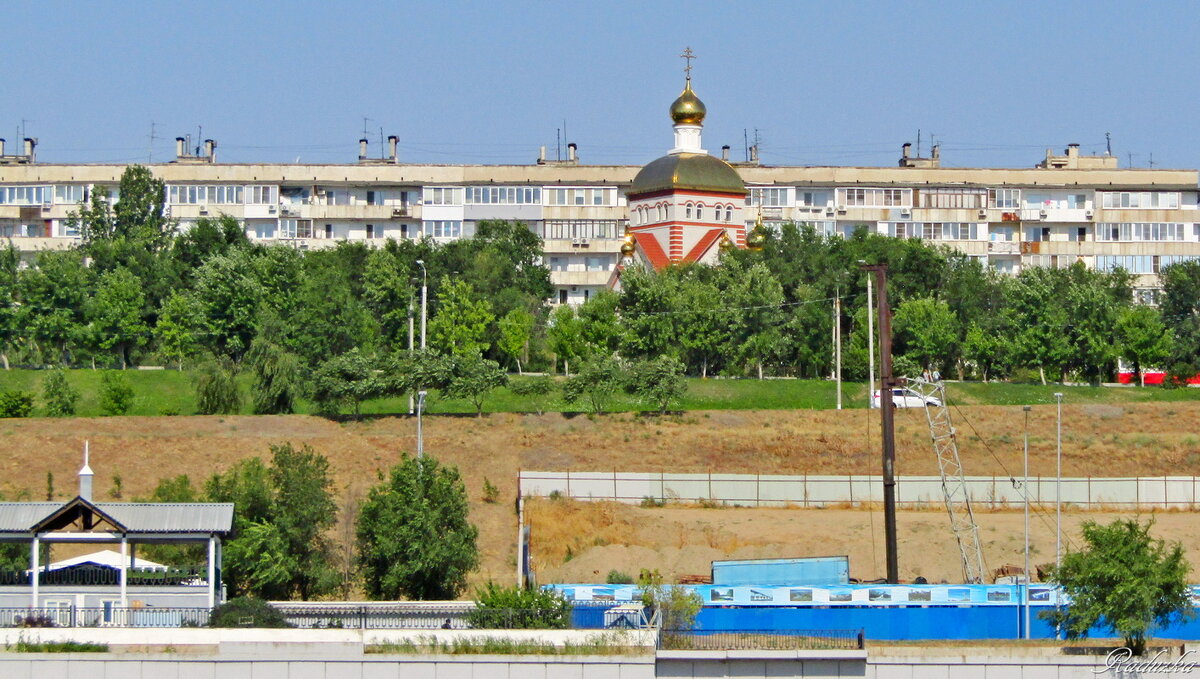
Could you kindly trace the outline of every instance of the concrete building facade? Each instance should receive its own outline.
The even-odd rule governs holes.
[[[748,192],[731,213],[723,194],[721,224],[739,247],[759,217],[769,229],[789,221],[808,223],[823,234],[846,236],[860,228],[894,237],[919,238],[955,248],[1001,272],[1016,273],[1026,266],[1064,267],[1078,261],[1097,269],[1123,268],[1135,275],[1140,302],[1156,302],[1161,268],[1173,262],[1200,257],[1200,211],[1197,170],[1120,169],[1114,156],[1081,156],[1076,144],[1028,169],[946,168],[936,148],[930,158],[914,158],[906,144],[897,167],[807,167],[733,163]],[[243,223],[251,240],[309,248],[328,247],[345,240],[378,244],[387,239],[431,238],[439,242],[472,236],[481,219],[520,220],[543,239],[555,292],[552,303],[581,303],[614,282],[627,230],[640,231],[651,226],[643,215],[631,223],[629,193],[642,166],[582,165],[573,145],[566,161],[539,160],[528,165],[424,165],[398,162],[393,137],[388,158],[368,159],[363,139],[358,162],[346,164],[234,164],[217,162],[215,142],[205,142],[203,154],[189,155],[181,140],[176,160],[147,166],[166,183],[166,206],[183,230],[200,218],[230,215]],[[112,201],[125,164],[39,164],[32,139],[20,155],[0,155],[0,235],[26,253],[71,246],[80,240],[68,218],[95,190],[107,191]],[[654,220],[688,222],[686,201],[658,201]],[[717,226],[712,205],[704,215]]]

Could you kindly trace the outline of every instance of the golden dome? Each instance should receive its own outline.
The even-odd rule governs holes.
[[[704,104],[692,90],[690,78],[688,78],[684,89],[680,96],[674,101],[670,108],[670,113],[672,120],[676,124],[701,125],[706,115],[706,108]]]
[[[727,231],[722,233],[722,236],[718,246],[721,253],[725,253],[736,248],[736,246],[729,236]]]
[[[755,251],[760,251],[766,240],[766,233],[760,213],[756,220],[755,225],[746,239],[746,245],[748,249]]]
[[[635,177],[627,194],[635,196],[661,191],[690,190],[717,192],[743,196],[748,193],[738,171],[721,159],[702,153],[691,153],[685,152],[660,157],[643,167]]]
[[[632,241],[627,239],[623,243],[620,249],[621,255],[624,257],[632,257],[634,253],[635,249]]]

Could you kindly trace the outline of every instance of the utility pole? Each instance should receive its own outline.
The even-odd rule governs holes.
[[[420,266],[422,271],[421,306],[420,346],[423,352],[427,346],[427,282],[427,269],[423,260],[416,260],[416,264]]]
[[[868,409],[873,404],[875,380],[874,382],[874,372],[875,368],[874,363],[875,358],[874,343],[874,314],[872,310],[873,304],[873,292],[874,284],[873,277],[868,272],[867,287],[867,311],[868,335],[869,367]]]
[[[408,302],[408,350],[410,358],[412,357],[414,346],[414,303],[411,295]],[[409,402],[409,415],[413,414],[414,410],[414,396],[410,391]]]
[[[841,316],[840,289],[835,292],[834,307],[834,346],[836,395],[836,409],[842,410],[841,363]]]
[[[883,477],[887,582],[895,585],[899,581],[897,546],[894,462],[895,464],[894,408],[891,391],[896,384],[892,373],[890,312],[887,301],[887,264],[863,265],[863,269],[874,273],[878,287],[877,310],[879,317],[881,365],[880,386],[880,398]]]

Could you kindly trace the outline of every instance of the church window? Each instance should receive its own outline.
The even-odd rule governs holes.
[[[698,203],[696,210],[696,220],[703,220],[703,205]]]
[[[731,205],[727,205],[725,211],[725,222],[732,222],[732,209],[733,209]]]
[[[692,215],[693,204],[689,202],[685,207],[685,216],[687,219],[691,219]]]

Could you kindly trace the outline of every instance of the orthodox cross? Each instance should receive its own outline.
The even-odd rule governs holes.
[[[686,78],[690,80],[690,72],[692,69],[691,60],[696,58],[690,46],[685,48],[684,52],[679,57],[686,59],[685,74]]]

